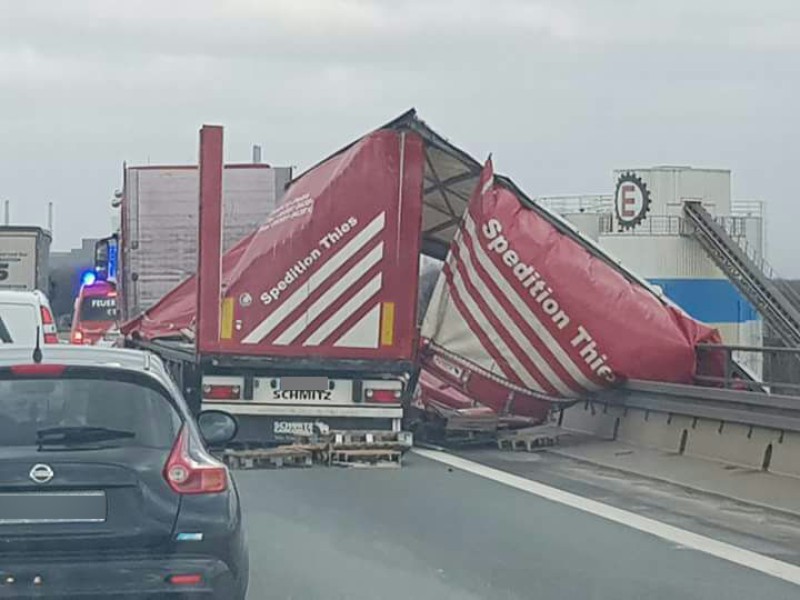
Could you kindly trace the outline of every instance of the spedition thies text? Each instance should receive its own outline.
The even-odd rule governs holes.
[[[534,302],[559,330],[564,330],[570,325],[571,319],[554,296],[553,290],[537,271],[534,266],[521,261],[518,253],[510,247],[509,239],[502,235],[503,227],[497,219],[491,218],[484,224],[481,231],[485,239],[484,244],[487,249],[501,256],[503,265],[508,268],[524,290],[526,290]],[[584,326],[578,324],[576,332],[570,336],[570,347],[577,349],[581,358],[597,376],[612,383],[616,378],[611,368],[606,364],[607,356],[601,353],[595,340]]]
[[[313,248],[307,255],[296,262],[285,272],[283,277],[271,288],[261,294],[260,299],[264,305],[268,305],[277,300],[296,280],[313,266],[323,255],[327,251],[331,250],[336,244],[350,233],[358,225],[358,220],[351,216],[344,222],[327,233],[319,240],[317,248]]]

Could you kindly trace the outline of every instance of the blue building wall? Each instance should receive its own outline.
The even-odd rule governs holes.
[[[758,314],[752,305],[747,301],[730,281],[725,279],[705,279],[649,278],[650,283],[660,286],[665,295],[695,318],[708,324],[741,323],[758,320]]]

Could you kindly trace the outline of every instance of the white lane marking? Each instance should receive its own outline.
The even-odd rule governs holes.
[[[704,553],[772,576],[800,586],[800,566],[787,563],[649,518],[593,500],[443,452],[424,449],[415,448],[411,451],[421,456],[511,487],[585,512],[619,524]]]
[[[250,344],[257,344],[262,340],[274,329],[296,308],[306,300],[316,288],[320,286],[344,263],[366,245],[379,233],[384,229],[385,221],[385,210],[375,218],[342,248],[332,256],[317,270],[309,276],[308,282],[302,286],[284,301],[243,339],[241,343]]]
[[[381,242],[353,266],[334,283],[291,325],[275,340],[274,345],[287,345],[292,343],[307,329],[308,325],[340,298],[372,267],[383,258],[383,242]]]

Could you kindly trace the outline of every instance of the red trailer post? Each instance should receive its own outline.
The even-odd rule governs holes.
[[[221,126],[204,125],[200,131],[199,170],[200,179],[199,200],[197,313],[196,340],[198,353],[218,351],[220,327],[220,299],[222,243],[222,220],[223,130]]]

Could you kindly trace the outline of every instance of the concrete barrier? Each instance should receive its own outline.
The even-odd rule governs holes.
[[[617,407],[611,407],[606,404],[587,402],[577,404],[563,412],[560,425],[570,430],[588,433],[602,439],[614,439],[615,420],[622,415],[623,410]]]
[[[590,434],[601,439],[615,440],[635,446],[650,448],[727,463],[741,467],[768,471],[778,474],[800,477],[800,434],[793,431],[784,431],[658,411],[624,407],[597,402],[583,402],[565,410],[561,420],[563,428]]]

